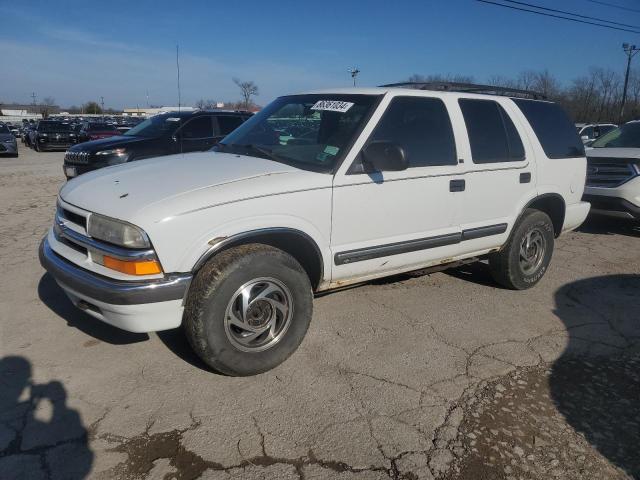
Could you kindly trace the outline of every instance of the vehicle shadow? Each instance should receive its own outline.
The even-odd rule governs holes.
[[[156,333],[161,342],[175,355],[182,360],[188,363],[194,367],[211,373],[223,375],[223,374],[213,370],[198,357],[190,346],[188,341],[182,328],[176,328],[176,329],[161,331]]]
[[[149,339],[148,334],[140,334],[128,332],[111,326],[90,316],[74,306],[64,292],[58,285],[50,274],[46,273],[41,277],[38,287],[38,295],[41,301],[51,310],[57,315],[66,321],[68,325],[81,331],[90,336],[107,343],[117,345],[123,345],[141,342]]]
[[[640,238],[640,222],[634,222],[630,220],[613,218],[595,215],[590,215],[587,219],[577,230],[579,232],[592,234],[611,235],[616,234]]]
[[[640,478],[640,331],[640,275],[610,275],[579,280],[563,286],[555,294],[556,309],[554,313],[562,320],[568,332],[568,342],[562,355],[552,366],[549,381],[551,396],[558,410],[575,431],[580,433],[587,441],[613,464],[619,467],[634,478]]]
[[[87,478],[93,463],[94,455],[88,445],[88,431],[83,425],[78,412],[67,407],[67,393],[62,383],[55,380],[45,384],[37,384],[32,382],[32,370],[30,362],[22,356],[8,356],[0,359],[0,477],[10,479],[31,479],[60,478],[75,480]],[[46,412],[47,420],[42,419]]]

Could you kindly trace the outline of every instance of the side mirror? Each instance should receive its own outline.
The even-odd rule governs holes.
[[[377,171],[400,171],[408,169],[408,162],[404,150],[399,146],[390,142],[378,141],[371,143],[364,148],[362,152],[363,158],[363,163],[372,170]]]

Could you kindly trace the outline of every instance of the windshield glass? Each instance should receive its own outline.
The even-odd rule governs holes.
[[[66,123],[54,122],[41,122],[38,126],[38,130],[42,132],[65,132],[70,131],[70,125]]]
[[[9,128],[5,125],[4,124],[0,124],[0,133],[10,133]]]
[[[282,97],[277,99],[223,139],[216,149],[220,151],[230,151],[269,159],[301,168],[327,172],[332,171],[334,167],[343,156],[368,117],[377,97],[370,95],[311,94]]]
[[[125,133],[124,135],[129,136],[158,137],[172,134],[180,125],[182,120],[180,117],[169,114],[164,114],[152,117],[142,122]]]
[[[592,144],[592,147],[597,148],[640,148],[640,122],[634,122],[625,124],[613,130],[602,136]]]
[[[90,123],[88,129],[92,131],[115,131],[116,129],[114,125],[103,123]]]

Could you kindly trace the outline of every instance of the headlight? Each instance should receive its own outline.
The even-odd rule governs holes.
[[[118,148],[116,149],[112,149],[100,151],[96,152],[96,155],[112,155],[123,156],[127,153],[125,148]]]
[[[149,240],[145,232],[140,228],[128,223],[97,214],[91,214],[88,220],[87,233],[94,238],[117,245],[132,248],[149,248],[150,244]]]

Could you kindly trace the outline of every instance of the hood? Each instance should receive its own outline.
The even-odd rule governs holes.
[[[586,151],[586,156],[590,158],[594,157],[603,158],[640,158],[640,148],[591,148]]]
[[[0,141],[15,140],[15,138],[13,134],[9,133],[0,133]]]
[[[116,133],[109,136],[110,137],[90,141],[75,145],[69,150],[74,151],[87,151],[93,153],[97,151],[114,148],[118,148],[135,143],[139,143],[155,139],[145,137],[127,136],[119,135]]]
[[[67,182],[60,191],[60,197],[66,202],[89,211],[128,221],[142,227],[178,215],[183,215],[207,207],[297,190],[303,190],[331,186],[332,175],[306,171],[267,159],[220,152],[198,152],[158,157],[109,167],[87,173]]]

